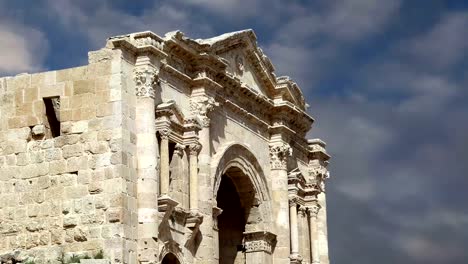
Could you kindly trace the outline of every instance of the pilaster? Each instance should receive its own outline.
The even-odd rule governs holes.
[[[158,81],[158,72],[149,62],[147,57],[142,56],[137,59],[137,65],[134,70],[135,94],[137,98],[136,103],[136,115],[135,119],[136,133],[137,161],[137,193],[138,215],[138,261],[141,263],[153,263],[157,261],[158,246],[157,248],[158,226],[158,168],[157,164],[159,156],[155,125],[155,87]]]
[[[287,162],[292,153],[291,147],[286,143],[282,141],[277,141],[270,145],[270,159],[273,201],[272,200],[274,222],[277,236],[278,236],[278,242],[275,249],[274,254],[275,263],[279,263],[290,264],[290,242],[289,213],[288,190]]]

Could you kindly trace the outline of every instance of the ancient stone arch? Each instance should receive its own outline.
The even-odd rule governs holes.
[[[171,240],[170,241],[166,241],[163,246],[159,255],[159,263],[164,264],[183,264],[187,263],[184,260],[182,252],[180,246],[175,242]]]
[[[222,147],[212,158],[212,171],[214,178],[213,197],[216,199],[222,176],[226,173],[237,173],[239,172],[248,177],[249,181],[242,184],[247,184],[247,186],[235,186],[239,187],[238,191],[242,191],[242,189],[252,187],[255,192],[254,197],[257,206],[261,205],[262,213],[262,222],[265,224],[269,223],[273,220],[269,211],[271,198],[268,188],[267,180],[258,160],[249,147],[241,143],[229,143]]]

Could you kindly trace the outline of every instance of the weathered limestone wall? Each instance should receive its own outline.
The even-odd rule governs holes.
[[[0,254],[20,249],[23,255],[35,258],[39,261],[56,259],[66,254],[86,252],[91,253],[103,249],[106,256],[113,259],[121,259],[124,234],[123,225],[131,216],[125,208],[129,206],[127,196],[133,192],[125,183],[132,174],[128,168],[129,160],[128,151],[122,152],[122,145],[129,142],[128,128],[122,129],[123,116],[129,115],[123,109],[120,67],[118,60],[112,60],[108,53],[107,59],[94,62],[86,66],[36,74],[25,74],[0,79]],[[61,134],[54,138],[40,134],[47,122],[43,98],[60,97],[59,117]]]

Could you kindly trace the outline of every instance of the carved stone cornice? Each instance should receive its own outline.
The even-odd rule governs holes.
[[[284,143],[280,144],[270,145],[270,160],[271,168],[274,169],[281,169],[286,170],[287,168],[287,163],[288,159],[292,154],[292,148],[287,143]]]
[[[320,139],[316,138],[314,139],[308,139],[307,142],[309,155],[309,159],[316,159],[324,162],[330,159],[331,158],[329,154],[327,153],[326,148],[326,143]]]
[[[254,232],[244,232],[244,245],[246,253],[255,252],[266,252],[270,254],[272,253],[274,248],[276,244],[276,235],[267,231],[258,231]]]
[[[213,109],[214,111],[215,106],[219,106],[219,103],[215,101],[215,99],[211,97],[205,96],[199,96],[197,97],[192,99],[190,103],[191,110],[195,115],[199,117],[200,120],[203,127],[209,127],[210,123],[210,119],[208,115]]]
[[[158,72],[156,69],[148,67],[138,67],[134,69],[134,71],[135,91],[137,97],[146,97],[155,98],[155,86],[158,82]]]
[[[202,145],[201,144],[197,142],[198,143],[193,143],[189,145],[189,151],[190,155],[197,156],[201,150],[202,149]]]

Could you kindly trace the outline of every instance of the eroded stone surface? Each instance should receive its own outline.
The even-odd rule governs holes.
[[[151,32],[143,32],[109,38],[105,48],[89,53],[89,65],[56,71],[0,78],[0,261],[23,261],[30,259],[42,263],[62,257],[85,254],[92,256],[102,249],[107,263],[217,263],[228,261],[238,263],[328,263],[325,187],[328,159],[324,142],[304,138],[314,121],[306,112],[306,103],[299,87],[288,77],[276,77],[273,65],[258,46],[253,31],[245,30],[203,40],[192,40],[177,31],[161,37]],[[59,122],[59,134],[52,133],[54,123],[47,111],[51,111]],[[43,98],[53,98],[52,108],[48,110]],[[99,263],[90,259],[81,263]]]

